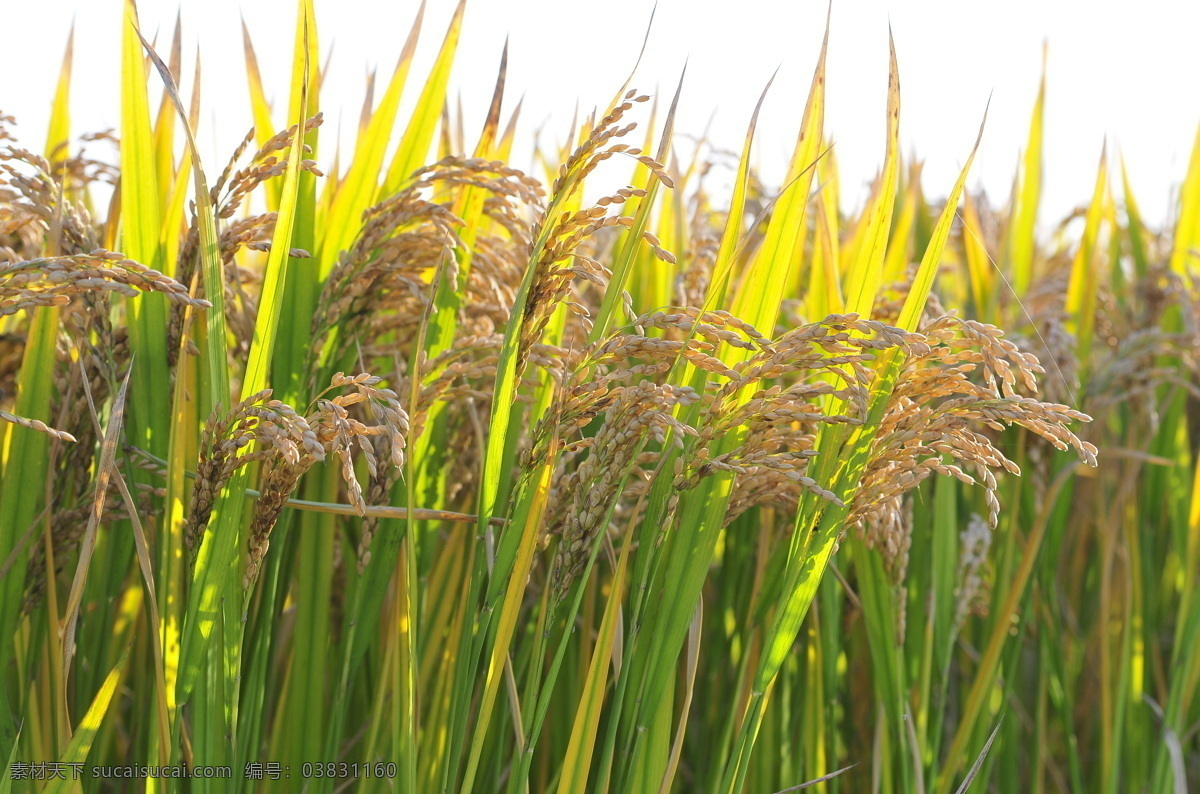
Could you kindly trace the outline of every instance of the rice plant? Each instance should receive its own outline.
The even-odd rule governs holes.
[[[1200,296],[1200,134],[1170,229],[1144,224],[1124,170],[1102,153],[1093,196],[1047,240],[1038,236],[1044,91],[1008,203],[965,188],[979,139],[963,142],[964,170],[942,199],[923,194],[919,163],[900,157],[901,75],[891,50],[882,166],[865,207],[847,213],[839,201],[837,154],[824,120],[827,30],[787,172],[764,175],[752,167],[756,108],[728,195],[710,190],[716,150],[674,134],[679,90],[653,97],[625,84],[525,169],[510,158],[515,138],[527,134],[500,67],[483,129],[466,132],[446,96],[466,6],[460,1],[430,73],[410,76],[421,10],[376,103],[370,90],[356,142],[325,158],[318,31],[311,0],[298,0],[288,106],[269,106],[248,29],[244,50],[253,128],[224,164],[202,163],[192,133],[207,102],[181,73],[179,28],[165,59],[143,38],[133,0],[124,0],[119,130],[79,134],[68,117],[73,48],[63,60],[44,153],[23,149],[17,120],[0,114],[0,752],[7,765],[0,791],[740,792],[1187,791],[1199,781],[1200,471],[1195,454]],[[420,94],[407,119],[398,112],[406,92]]]

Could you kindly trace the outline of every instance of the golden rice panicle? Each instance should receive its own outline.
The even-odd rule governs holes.
[[[539,211],[544,207],[545,191],[541,183],[524,172],[501,161],[450,155],[431,165],[421,168],[412,175],[413,189],[419,190],[436,186],[454,189],[478,188],[484,191],[505,207],[515,221],[524,222],[518,213],[523,206]]]
[[[17,261],[35,259],[48,251],[60,255],[84,254],[99,247],[103,229],[96,224],[86,206],[77,199],[85,186],[95,180],[115,181],[115,176],[109,176],[105,165],[84,158],[82,145],[79,154],[52,167],[46,159],[27,150],[12,147],[0,148],[0,260]],[[104,135],[83,136],[85,141],[105,139]],[[71,171],[72,166],[78,168],[78,173]]]
[[[403,466],[406,437],[409,432],[409,417],[392,390],[379,386],[382,378],[366,373],[348,376],[340,372],[331,377],[330,385],[313,399],[313,410],[304,420],[309,433],[295,455],[288,455],[280,446],[267,451],[261,479],[261,494],[253,514],[247,547],[243,587],[248,590],[256,579],[258,570],[269,546],[269,536],[283,508],[299,483],[300,477],[314,465],[332,455],[338,460],[350,502],[361,516],[366,506],[361,487],[354,472],[353,453],[357,450],[361,455],[372,478],[378,477],[380,468],[374,442],[379,441],[388,465],[397,469]],[[374,424],[367,424],[354,417],[351,409],[357,405],[368,412]],[[327,393],[346,388],[348,392],[327,399]]]
[[[590,557],[593,544],[607,526],[608,518],[622,492],[622,485],[647,439],[651,438],[665,444],[667,431],[673,431],[676,442],[694,431],[673,416],[674,406],[691,404],[700,397],[691,388],[657,384],[643,380],[633,385],[616,388],[611,396],[602,426],[589,446],[590,452],[571,477],[571,505],[565,516],[551,574],[551,585],[556,601],[564,599],[573,582],[581,575]]]
[[[324,451],[307,420],[297,414],[290,406],[271,398],[271,390],[267,389],[250,396],[235,405],[231,411],[222,413],[217,405],[204,428],[190,510],[183,534],[193,559],[198,552],[218,495],[228,482],[237,468],[253,461],[272,461],[277,459],[294,466],[309,458],[323,459]]]
[[[174,303],[207,308],[208,301],[192,297],[180,283],[119,253],[97,249],[87,254],[39,258],[0,264],[0,316],[39,306],[64,306],[75,296],[90,291],[114,292],[127,297],[135,297],[142,292],[161,292]]]
[[[386,311],[393,322],[389,330],[414,335],[430,299],[430,276],[443,261],[453,261],[453,250],[460,244],[454,228],[462,223],[449,209],[424,197],[415,185],[368,209],[363,215],[363,225],[350,250],[342,253],[322,288],[311,323],[314,356],[322,350],[330,336],[337,330],[338,347],[332,351],[332,361],[346,352],[354,340],[371,336],[365,332]],[[315,357],[310,369],[312,378],[320,377]]]
[[[639,379],[654,379],[667,373],[679,358],[686,359],[700,369],[722,378],[736,378],[738,374],[714,355],[720,342],[755,349],[768,344],[754,328],[724,312],[703,312],[692,309],[663,309],[635,317],[630,325],[636,329],[650,329],[673,332],[673,336],[650,336],[618,330],[580,350],[554,349],[543,344],[531,347],[530,359],[546,369],[555,380],[562,379],[563,391],[553,408],[533,429],[530,447],[523,456],[522,463],[527,469],[544,457],[553,438],[560,447],[560,454],[569,455],[582,449],[580,444],[591,444],[591,439],[574,439],[578,432],[611,407],[627,382]]]
[[[947,315],[926,324],[922,334],[929,344],[908,356],[891,395],[848,519],[848,525],[859,527],[867,544],[879,549],[894,571],[899,568],[898,554],[908,546],[905,539],[892,536],[900,524],[894,519],[902,496],[933,474],[952,476],[970,485],[978,481],[984,484],[989,526],[995,527],[1000,508],[995,471],[1002,469],[1016,475],[1019,470],[982,431],[983,427],[998,431],[1013,425],[1024,427],[1060,449],[1073,449],[1087,465],[1096,466],[1096,446],[1077,437],[1068,427],[1074,421],[1091,421],[1089,416],[1065,406],[1019,395],[1019,389],[1036,390],[1036,376],[1043,371],[1035,357],[1020,350],[993,327]],[[949,456],[955,463],[943,463],[943,456]],[[974,475],[965,472],[963,466],[972,468]]]
[[[260,496],[255,505],[247,546],[242,584],[244,590],[250,590],[257,578],[258,571],[269,547],[269,536],[279,516],[302,476],[315,461],[310,455],[293,464],[275,455],[267,460],[260,475]]]
[[[254,135],[253,129],[236,149],[233,157],[210,191],[210,197],[217,213],[218,218],[225,219],[231,218],[249,194],[265,181],[283,175],[292,156],[291,146],[296,126],[292,125],[289,129],[278,132],[262,147],[253,154],[249,165],[234,172],[233,168]],[[323,114],[319,113],[305,121],[304,135],[311,133],[323,124]],[[324,176],[311,159],[301,159],[301,169],[318,176]],[[309,153],[309,147],[304,145],[302,154]]]
[[[119,253],[96,248],[89,252],[28,259],[9,258],[0,264],[0,318],[40,307],[76,307],[62,317],[67,328],[75,331],[96,365],[95,373],[111,370],[111,364],[121,359],[126,351],[119,344],[119,335],[112,333],[108,297],[114,294],[135,298],[145,292],[159,292],[175,304],[202,307],[209,306],[208,302],[194,297],[178,282]],[[95,237],[87,228],[87,216],[65,208],[50,227],[60,233],[60,250],[72,250]],[[44,422],[19,419],[9,414],[0,418],[36,430],[48,432]],[[73,411],[71,415],[77,427],[90,436],[90,421],[83,412]],[[50,434],[61,440],[74,440],[75,435],[63,429]],[[56,371],[59,400],[65,395],[65,382]],[[71,359],[70,351],[61,351],[59,358],[64,364]],[[105,348],[102,356],[91,340],[93,336]],[[90,446],[78,454],[90,457]],[[99,391],[103,398],[106,388]]]
[[[725,470],[737,475],[725,519],[726,525],[750,508],[766,504],[794,511],[804,490],[841,507],[842,499],[807,474],[811,459],[815,456],[816,428],[821,424],[860,425],[866,413],[870,372],[867,368],[878,350],[896,348],[911,352],[925,349],[921,337],[872,321],[862,321],[855,315],[831,315],[822,321],[793,328],[769,343],[759,342],[762,350],[738,364],[734,377],[718,391],[700,431],[699,464],[683,484],[690,488],[714,470]],[[708,442],[740,426],[746,430],[742,443],[725,454],[709,457]],[[851,409],[846,414],[825,414],[823,406],[831,396]],[[741,390],[766,383],[772,384],[751,393],[748,399],[740,403],[734,398]],[[828,376],[825,380],[812,377],[818,372]]]
[[[486,322],[493,327],[497,319],[506,323],[512,296],[498,293],[520,277],[513,272],[497,275],[497,251],[527,244],[529,232],[524,210],[541,211],[542,187],[525,175],[499,162],[474,158],[448,157],[415,173],[408,188],[368,209],[352,247],[341,254],[320,295],[312,323],[314,347],[318,351],[336,328],[340,341],[333,357],[345,352],[354,340],[394,333],[401,336],[414,336],[431,300],[432,272],[445,264],[445,279],[458,280],[454,250],[462,245],[455,230],[464,223],[447,206],[435,200],[436,192],[445,188],[457,190],[472,188],[486,191],[485,212],[511,235],[506,241],[486,236],[477,239],[468,291],[483,300],[466,302],[466,311],[473,315],[490,306],[496,318]]]
[[[586,209],[549,216],[552,209],[564,203],[579,191],[584,180],[603,162],[617,155],[630,157],[649,170],[651,177],[667,187],[674,186],[664,165],[626,143],[613,143],[633,131],[637,123],[621,124],[625,115],[637,103],[648,101],[649,97],[631,89],[619,104],[599,122],[588,136],[562,164],[550,191],[551,202],[533,228],[531,238],[544,242],[530,265],[534,273],[524,310],[517,356],[517,376],[521,376],[527,363],[530,348],[539,342],[556,307],[565,301],[572,314],[582,319],[585,332],[591,329],[590,311],[585,305],[569,297],[576,277],[604,287],[612,272],[596,258],[580,253],[580,246],[595,235],[611,230],[630,229],[635,222],[632,216],[609,213],[610,208],[620,208],[631,198],[643,198],[646,190],[630,186],[603,197]],[[661,260],[674,262],[674,256],[661,248],[655,236],[641,236]],[[632,316],[630,296],[623,294],[622,298],[626,313]]]

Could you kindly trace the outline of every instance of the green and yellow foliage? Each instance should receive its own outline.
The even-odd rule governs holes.
[[[429,73],[410,74],[422,12],[352,144],[323,173],[319,41],[311,0],[298,0],[288,104],[273,108],[245,31],[252,130],[222,169],[201,161],[192,134],[203,103],[180,92],[179,30],[166,61],[141,36],[134,0],[124,0],[118,161],[96,159],[110,135],[72,137],[68,47],[44,155],[21,148],[14,119],[0,116],[0,758],[8,761],[0,791],[508,791],[853,792],[1185,791],[1199,782],[1200,470],[1195,452],[1200,295],[1200,135],[1172,229],[1145,225],[1124,174],[1103,154],[1090,203],[1049,238],[1038,234],[1044,92],[1039,92],[1012,199],[1004,205],[965,187],[979,141],[962,141],[963,172],[941,200],[923,195],[919,165],[900,156],[901,74],[891,51],[882,167],[862,210],[840,208],[836,154],[824,119],[826,75],[823,45],[787,172],[761,175],[752,168],[756,108],[728,195],[710,193],[713,150],[674,135],[678,92],[652,98],[627,85],[578,125],[560,150],[541,148],[545,181],[509,164],[514,137],[525,134],[501,67],[482,131],[467,137],[446,96],[467,4],[460,1]],[[102,765],[229,767],[233,777],[104,781],[87,771]],[[31,780],[43,763],[84,763],[83,780]]]

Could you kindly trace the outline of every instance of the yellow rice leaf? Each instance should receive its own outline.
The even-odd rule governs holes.
[[[1170,264],[1173,272],[1181,274],[1187,272],[1189,268],[1196,269],[1198,264],[1196,251],[1200,248],[1200,129],[1198,127],[1185,181],[1180,190],[1180,206]]]
[[[728,288],[738,246],[741,241],[750,169],[750,154],[759,115],[764,101],[774,79],[772,74],[757,102],[749,124],[734,184],[726,221],[703,308],[707,311],[724,304],[724,298]]]
[[[1127,219],[1127,233],[1129,238],[1132,256],[1138,276],[1144,277],[1150,266],[1146,245],[1146,232],[1141,213],[1130,183],[1123,157],[1121,163],[1122,189]]]
[[[169,200],[173,181],[172,177],[175,171],[174,153],[175,129],[175,112],[170,97],[164,92],[160,102],[160,106],[154,128],[154,145],[156,172],[158,182],[160,206],[165,206]],[[168,64],[169,73],[178,84],[181,72],[181,16],[177,13],[176,21]],[[169,240],[173,241],[177,238],[173,236]]]
[[[567,751],[562,764],[563,773],[558,790],[562,794],[585,792],[593,753],[596,748],[597,732],[606,689],[610,664],[615,664],[613,657],[614,642],[620,621],[627,566],[631,539],[635,533],[627,532],[620,557],[610,585],[610,590],[583,687],[583,692],[572,727]]]
[[[1084,232],[1073,261],[1065,308],[1068,314],[1067,327],[1076,335],[1078,360],[1085,365],[1089,362],[1095,319],[1097,295],[1102,278],[1097,257],[1097,245],[1102,229],[1107,189],[1107,146],[1102,153],[1092,199],[1087,211]]]
[[[796,265],[803,248],[801,241],[806,229],[805,216],[809,195],[820,156],[823,133],[825,94],[825,75],[829,28],[828,23],[802,118],[800,131],[786,177],[783,190],[775,202],[773,215],[761,247],[734,303],[733,313],[751,324],[769,337],[773,336],[781,302],[789,285],[793,282]]]
[[[129,656],[130,648],[126,647],[116,663],[107,675],[93,699],[86,713],[75,730],[63,756],[58,760],[63,764],[82,764],[87,758],[100,727],[111,703]],[[71,779],[70,774],[53,779],[43,790],[44,794],[64,794],[78,789],[79,783]]]
[[[995,286],[995,273],[988,253],[983,243],[983,232],[974,200],[970,193],[965,193],[963,203],[963,240],[964,254],[976,316],[982,321],[989,321]]]
[[[243,17],[242,25],[244,58],[250,96],[252,117],[255,125],[255,140],[259,146],[264,145],[274,134],[274,125],[272,121],[270,104],[267,99],[249,31]]]
[[[73,57],[74,23],[72,23],[51,108],[45,147],[46,159],[53,165],[69,156],[68,144],[70,135],[70,115],[69,100]]]
[[[810,280],[804,293],[807,320],[812,321],[822,318],[832,313],[842,313],[844,305],[841,284],[837,176],[834,152],[831,145],[826,145],[826,153],[817,165],[817,174],[820,184],[818,191],[813,243],[813,258],[809,272]]]
[[[170,196],[165,206],[162,234],[162,239],[164,262],[164,272],[173,276],[176,271],[179,249],[177,242],[183,232],[184,212],[187,201],[193,154],[189,147],[184,152],[177,171],[174,176]],[[198,120],[201,77],[201,63],[199,50],[197,50],[191,107],[186,121],[191,129],[195,129]]]
[[[846,288],[846,311],[869,319],[882,279],[883,261],[892,218],[899,166],[899,133],[900,87],[894,42],[889,31],[889,72],[886,155],[879,188],[867,213],[861,246],[848,274]]]
[[[1027,145],[1023,157],[1019,181],[1019,190],[1014,193],[1014,202],[1010,215],[1009,261],[1012,275],[1014,292],[1019,295],[1026,294],[1033,279],[1033,258],[1035,239],[1035,229],[1042,183],[1044,108],[1046,77],[1046,50],[1044,46],[1042,75],[1031,121]]]
[[[970,154],[956,182],[947,199],[942,213],[936,225],[898,319],[898,327],[911,331],[916,330],[940,263],[970,168],[981,142],[987,115],[986,110],[977,138]]]
[[[904,194],[900,215],[893,224],[889,238],[883,273],[884,282],[888,283],[903,280],[910,260],[910,253],[913,249],[914,241],[914,229],[918,210],[920,187],[920,163],[915,163],[910,172],[908,184]]]
[[[516,632],[518,617],[541,533],[542,522],[548,499],[554,467],[551,463],[540,466],[532,481],[533,497],[525,511],[518,509],[507,532],[521,532],[519,546],[504,593],[491,654],[488,663],[483,692],[478,709],[477,724],[486,725],[489,721],[499,687],[512,638]],[[477,731],[472,742],[468,764],[462,788],[463,792],[471,792],[483,748],[486,731]],[[556,453],[552,453],[547,459],[553,462]]]
[[[509,159],[515,137],[516,124],[520,114],[522,102],[518,102],[496,146],[495,153],[498,158],[506,162]]]
[[[244,56],[256,144],[260,147],[266,144],[276,131],[271,116],[271,108],[266,96],[250,34],[243,17],[242,21],[243,45]],[[273,211],[278,207],[280,188],[276,180],[268,180],[267,185],[267,208]]]

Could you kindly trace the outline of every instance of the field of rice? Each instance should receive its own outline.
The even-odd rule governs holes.
[[[501,61],[485,125],[471,130],[447,97],[466,0],[444,33],[416,20],[393,69],[370,84],[356,139],[331,159],[323,113],[359,113],[324,95],[313,0],[298,0],[294,28],[245,32],[246,87],[201,99],[174,38],[142,39],[133,0],[124,0],[119,128],[96,133],[71,124],[72,48],[63,59],[44,152],[22,148],[22,125],[0,112],[0,764],[0,792],[813,792],[908,794],[1071,792],[1179,794],[1200,788],[1200,372],[1200,133],[1167,227],[1144,223],[1119,155],[1100,151],[1094,191],[1062,222],[1042,217],[1044,78],[1008,198],[965,188],[979,141],[963,140],[958,182],[927,196],[919,162],[900,155],[901,80],[892,50],[879,171],[865,206],[847,212],[839,195],[838,153],[826,124],[823,46],[786,173],[755,169],[755,110],[740,153],[725,153],[674,128],[682,83],[652,96],[627,83],[570,129],[543,131],[532,163],[515,163],[513,141],[532,134]],[[212,104],[249,102],[256,125],[226,162],[200,162],[192,132]],[[264,87],[252,41],[294,34],[291,85]],[[442,42],[431,71],[409,73],[418,36]],[[731,190],[714,188],[717,165],[731,172]]]

